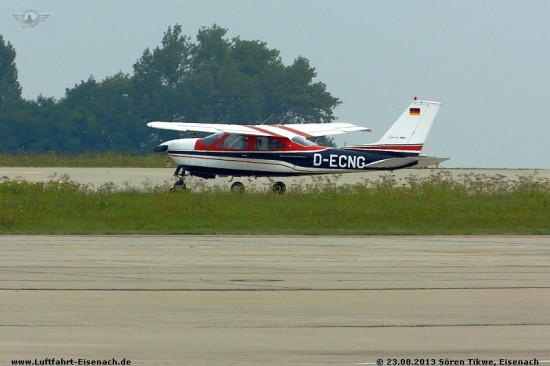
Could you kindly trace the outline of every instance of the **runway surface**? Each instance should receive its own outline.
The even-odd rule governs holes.
[[[417,364],[439,364],[446,359],[463,361],[468,365],[468,359],[493,360],[498,364],[501,359],[550,361],[550,236],[323,237],[209,236],[0,236],[0,366],[17,359],[39,360],[55,359],[131,360],[131,365],[339,365],[376,364],[378,359],[398,365]]]
[[[0,178],[5,177],[11,179],[25,179],[29,181],[47,181],[51,179],[58,179],[64,175],[81,184],[90,184],[96,188],[107,183],[112,183],[118,187],[131,187],[159,186],[166,185],[170,187],[174,182],[173,176],[174,168],[68,168],[58,167],[54,168],[10,167],[0,167]],[[310,183],[315,179],[329,179],[337,184],[351,184],[362,182],[366,179],[375,180],[382,176],[393,175],[397,179],[412,176],[425,177],[440,172],[444,172],[456,177],[467,174],[500,175],[512,179],[522,176],[526,176],[536,174],[537,177],[550,179],[550,170],[514,169],[405,169],[392,172],[377,171],[334,175],[324,175],[314,178],[307,176],[303,177],[285,178],[280,178],[290,189],[294,183],[303,186]],[[216,186],[229,189],[231,185],[230,178],[219,178],[206,180],[192,177],[187,179],[189,188],[195,189],[207,186]],[[246,187],[269,187],[272,185],[267,178],[249,179],[245,177],[234,178],[243,182]]]

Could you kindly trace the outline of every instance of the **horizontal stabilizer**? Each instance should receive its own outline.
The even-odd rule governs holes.
[[[393,158],[377,161],[368,165],[368,168],[377,169],[387,169],[392,170],[412,167],[417,168],[423,168],[435,165],[444,161],[449,160],[448,158],[442,158],[423,156],[414,156],[416,157]]]
[[[417,168],[426,168],[432,166],[433,166],[442,162],[449,160],[449,158],[441,158],[425,156],[423,157],[419,157],[421,158],[418,162],[414,167]]]

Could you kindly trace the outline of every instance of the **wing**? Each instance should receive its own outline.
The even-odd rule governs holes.
[[[315,137],[333,135],[347,133],[347,132],[364,131],[370,132],[371,129],[349,123],[337,122],[333,122],[331,123],[323,123],[301,124],[274,125],[273,127],[286,131],[293,132],[298,135],[308,138],[309,137]]]
[[[337,122],[331,123],[305,124],[271,125],[246,125],[224,124],[200,123],[168,122],[162,122],[157,121],[150,122],[146,125],[153,128],[180,131],[194,131],[214,133],[218,132],[262,136],[278,136],[293,137],[298,135],[306,138],[339,134],[355,131],[372,131],[368,128],[348,123]]]
[[[196,123],[172,122],[160,122],[156,121],[154,122],[150,122],[146,125],[153,128],[180,131],[193,131],[213,133],[223,132],[224,133],[232,133],[249,135],[268,136],[272,135],[271,133],[257,129],[252,126],[229,124]]]

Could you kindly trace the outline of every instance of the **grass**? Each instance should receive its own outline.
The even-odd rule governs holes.
[[[106,184],[97,189],[71,181],[69,177],[53,177],[47,182],[33,182],[6,179],[0,180],[0,234],[313,234],[367,235],[391,234],[395,235],[446,234],[550,234],[550,181],[534,175],[509,179],[499,175],[470,174],[453,177],[443,171],[426,178],[412,175],[400,181],[390,174],[379,180],[366,180],[360,184],[337,187],[331,179],[319,178],[309,185],[289,187],[289,192],[281,197],[262,188],[240,194],[204,187],[197,192],[168,192],[165,186],[122,187]]]
[[[0,153],[0,166],[9,167],[123,167],[146,168],[152,168],[168,166],[175,166],[166,156],[162,156],[158,154],[148,155],[135,155],[123,154],[112,152],[107,153],[87,154],[74,154],[40,153],[16,154]]]

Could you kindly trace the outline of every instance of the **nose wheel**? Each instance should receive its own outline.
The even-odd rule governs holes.
[[[175,191],[176,190],[184,190],[187,188],[184,179],[186,175],[185,168],[184,170],[183,166],[179,165],[176,169],[174,173],[174,177],[176,178],[176,181],[173,186],[171,190]]]
[[[172,190],[185,190],[187,188],[185,183],[183,179],[181,178],[180,177],[173,185]]]

